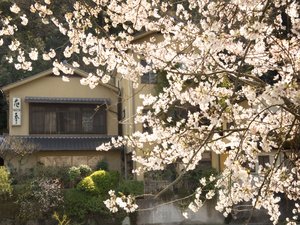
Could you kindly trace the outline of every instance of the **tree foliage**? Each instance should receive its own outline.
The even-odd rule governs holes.
[[[9,165],[12,160],[16,160],[18,164],[18,168],[16,169],[20,170],[22,166],[26,161],[30,155],[38,151],[38,146],[34,144],[27,140],[18,137],[10,136],[3,136],[3,138],[0,143],[0,157],[2,157],[6,162]]]
[[[35,14],[30,13],[30,6],[32,2],[20,0],[13,1],[24,8],[24,12],[27,16],[20,20],[19,16],[10,11],[11,1],[4,0],[0,2],[0,11],[2,15],[5,14],[13,23],[22,21],[24,24],[28,23],[27,25],[16,28],[18,32],[14,33],[14,38],[17,38],[21,42],[26,44],[25,52],[29,52],[33,49],[37,49],[40,51],[45,51],[51,49],[58,49],[62,47],[67,40],[67,38],[60,34],[60,32],[50,25],[48,26],[39,22],[39,16]],[[0,72],[0,87],[35,74],[51,67],[51,62],[42,60],[41,58],[33,62],[31,69],[26,71],[22,70],[16,70],[15,65],[11,63],[7,63],[11,60],[11,57],[16,57],[19,53],[18,51],[14,52],[10,51],[8,46],[13,39],[6,35],[0,35],[7,37],[3,39],[3,45],[0,51],[0,61],[1,65]],[[60,3],[58,1],[50,7],[57,12],[62,12],[61,17],[64,11],[69,8],[69,2]]]
[[[208,152],[219,155],[227,154],[224,171],[217,177],[210,177],[208,181],[202,181],[195,193],[195,199],[190,205],[190,209],[197,211],[203,202],[200,198],[204,186],[211,182],[216,182],[215,190],[207,193],[205,197],[210,198],[217,193],[218,198],[216,208],[227,216],[235,205],[248,201],[256,209],[265,208],[274,224],[278,223],[280,218],[279,194],[294,202],[293,217],[287,219],[288,224],[294,224],[300,211],[299,204],[295,203],[300,198],[299,181],[300,172],[299,147],[299,128],[300,114],[299,107],[300,37],[299,2],[292,0],[195,0],[176,1],[140,0],[136,1],[114,0],[73,1],[63,12],[54,10],[55,2],[46,0],[29,2],[29,9],[17,3],[10,6],[10,15],[1,14],[1,23],[2,27],[0,43],[6,43],[13,57],[9,61],[18,69],[31,70],[34,63],[39,57],[52,62],[54,75],[64,74],[63,79],[68,80],[66,75],[73,72],[72,67],[65,65],[61,60],[66,60],[74,67],[89,65],[91,74],[80,82],[93,88],[100,82],[107,82],[115,74],[134,83],[134,87],[138,86],[139,78],[145,73],[152,71],[164,71],[168,85],[156,96],[148,95],[143,97],[145,107],[154,109],[145,115],[140,114],[135,121],[142,123],[146,122],[153,128],[151,133],[136,133],[131,137],[120,138],[109,145],[104,145],[98,148],[104,150],[125,144],[143,152],[142,156],[133,151],[133,159],[141,165],[136,172],[162,170],[165,166],[175,162],[181,164],[183,169],[177,178],[169,187],[183,177],[185,173],[196,168],[204,153]],[[26,22],[24,14],[35,15],[43,25],[55,27],[68,41],[61,49],[34,48],[26,42],[22,43],[18,35]],[[117,198],[112,191],[109,204],[114,212],[119,205],[130,211],[131,198],[126,200]],[[259,164],[258,155],[272,155],[274,160],[258,166],[257,174],[248,173]],[[175,108],[184,108],[185,113],[174,120],[170,113]],[[137,39],[137,35],[147,31],[148,39]],[[146,143],[150,143],[154,149],[143,148]],[[141,66],[139,60],[147,61],[147,66]]]

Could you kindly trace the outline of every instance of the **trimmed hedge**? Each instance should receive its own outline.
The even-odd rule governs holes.
[[[110,172],[105,171],[103,170],[99,170],[86,177],[81,181],[78,183],[77,188],[79,190],[87,192],[92,194],[105,196],[107,195],[109,190],[118,188],[119,178],[119,173],[114,171]]]
[[[108,214],[109,212],[105,206],[103,202],[105,199],[101,196],[90,195],[90,194],[74,189],[67,189],[65,193],[65,201],[64,205],[65,205],[66,214],[71,217],[74,217],[80,220],[86,219],[84,218],[91,213],[95,213]]]
[[[113,214],[109,211],[109,209],[105,206],[104,202],[108,197],[108,193],[104,196],[99,195],[95,195],[87,192],[76,189],[69,189],[65,191],[64,213],[70,217],[73,222],[77,222],[81,224],[93,224],[88,221],[92,220],[99,221],[94,224],[108,224],[106,225],[112,224],[116,225],[117,224],[122,224],[123,219],[125,218],[126,214],[125,212],[120,212]]]

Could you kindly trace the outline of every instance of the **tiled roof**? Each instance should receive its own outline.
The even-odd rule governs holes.
[[[40,97],[30,96],[26,96],[25,98],[25,102],[34,103],[72,103],[91,104],[110,104],[110,100],[105,98],[70,98],[52,97]]]
[[[113,136],[38,136],[34,135],[30,136],[31,135],[27,136],[12,136],[15,138],[22,140],[22,143],[24,140],[24,143],[28,142],[33,145],[40,151],[71,150],[96,150],[96,146],[97,147],[103,143],[109,142],[110,140]]]

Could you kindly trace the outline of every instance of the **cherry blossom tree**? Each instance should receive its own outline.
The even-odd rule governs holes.
[[[249,201],[255,209],[265,208],[274,224],[278,223],[280,215],[279,204],[282,195],[294,203],[293,216],[285,219],[288,224],[296,224],[300,210],[299,204],[300,192],[299,178],[300,174],[299,143],[300,98],[299,85],[300,63],[300,1],[292,0],[193,0],[174,1],[156,0],[95,0],[69,1],[73,9],[65,11],[64,16],[54,14],[51,0],[34,0],[30,6],[29,11],[16,4],[10,6],[11,15],[1,11],[0,45],[7,45],[15,57],[9,57],[8,62],[13,63],[16,69],[32,70],[32,61],[40,59],[52,61],[54,75],[71,74],[74,70],[61,62],[66,59],[74,68],[89,64],[93,69],[88,78],[82,80],[82,84],[93,88],[100,82],[107,82],[114,74],[132,81],[137,88],[140,75],[151,71],[165,74],[168,83],[159,94],[142,96],[145,106],[154,109],[145,115],[140,113],[135,122],[146,123],[152,127],[152,133],[135,133],[129,137],[121,137],[99,147],[99,150],[109,150],[112,146],[129,145],[140,151],[144,151],[144,155],[133,154],[133,159],[141,165],[136,172],[162,170],[166,165],[176,162],[181,164],[184,168],[175,181],[168,186],[175,184],[186,172],[195,168],[205,152],[210,152],[218,155],[227,154],[224,171],[218,176],[200,182],[189,208],[196,212],[203,204],[202,191],[209,182],[216,182],[215,189],[205,195],[207,199],[217,196],[216,208],[226,216],[232,211],[233,206]],[[44,26],[54,26],[60,31],[61,35],[68,38],[68,43],[57,49],[50,48],[46,49],[28,48],[26,43],[21,43],[15,35],[21,28],[29,23],[28,19],[31,14],[38,15]],[[132,198],[118,198],[111,192],[111,199],[106,202],[115,212],[120,206],[131,212],[136,206]],[[268,154],[274,152],[274,161],[258,167],[256,175],[248,172],[256,166],[259,154]],[[185,117],[175,119],[168,113],[174,107],[186,109]],[[150,34],[148,41],[134,42],[135,34],[142,32]],[[147,143],[153,147],[150,152],[142,147]],[[140,64],[140,60],[147,61],[146,67]],[[58,57],[60,50],[64,56]]]
[[[28,157],[33,154],[37,152],[38,152],[38,146],[37,146],[29,141],[28,141],[18,138],[11,136],[4,136],[0,144],[0,158],[1,156],[5,160],[7,165],[11,166],[12,161],[16,160],[17,164],[17,168],[13,168],[15,169],[19,172],[21,172],[21,169],[23,165],[27,162],[29,158]]]

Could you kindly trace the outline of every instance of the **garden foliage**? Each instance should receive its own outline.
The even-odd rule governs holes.
[[[114,189],[117,188],[119,182],[120,176],[119,178],[119,173],[114,171],[109,172],[102,170],[98,170],[100,171],[96,171],[89,176],[85,177],[83,180],[78,183],[77,188],[79,190],[98,195],[107,195],[107,194],[110,189]]]
[[[12,188],[8,170],[3,166],[1,166],[0,169],[0,199],[7,199],[10,195],[11,197],[12,192]]]
[[[19,194],[18,199],[18,203],[20,207],[19,217],[21,221],[25,221],[30,219],[34,219],[43,218],[45,215],[50,214],[55,210],[62,206],[64,200],[60,182],[58,179],[53,179],[39,178],[41,179],[36,179],[29,183],[24,186],[23,192]]]

